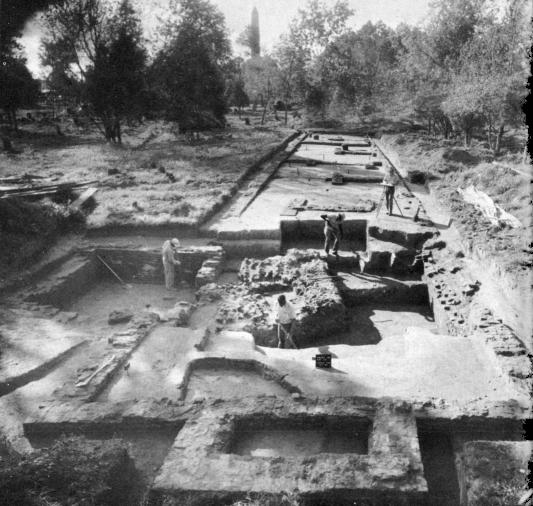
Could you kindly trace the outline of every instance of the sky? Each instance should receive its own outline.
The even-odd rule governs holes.
[[[298,9],[304,7],[308,0],[211,0],[224,15],[231,40],[234,42],[238,36],[250,22],[253,6],[257,7],[259,15],[262,51],[269,51],[277,44],[281,35],[287,31],[290,20],[297,14]],[[369,21],[376,23],[379,19],[391,27],[395,27],[401,23],[416,25],[423,23],[428,17],[430,0],[348,0],[349,5],[355,12],[348,24],[351,28],[357,29]],[[42,69],[39,63],[39,58],[41,31],[38,21],[34,20],[27,24],[22,40],[28,60],[28,66],[36,77],[41,77]],[[153,30],[157,25],[157,16],[164,17],[166,0],[133,0],[140,12],[146,30]],[[234,45],[234,50],[237,55],[242,49]],[[324,0],[329,4],[333,0]]]

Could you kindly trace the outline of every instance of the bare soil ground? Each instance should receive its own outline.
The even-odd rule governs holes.
[[[199,139],[190,140],[170,123],[153,122],[126,129],[123,148],[103,143],[93,132],[57,138],[44,131],[30,131],[28,127],[17,141],[17,148],[23,151],[17,155],[0,154],[0,177],[29,174],[48,178],[55,183],[71,181],[97,181],[99,189],[96,199],[98,204],[88,221],[89,226],[126,225],[194,224],[205,217],[213,207],[230,196],[238,179],[246,169],[289,134],[289,129],[246,126],[235,117],[231,129],[201,133]]]
[[[417,133],[385,136],[385,141],[399,154],[403,167],[409,170],[419,170],[428,173],[431,190],[440,202],[450,209],[453,221],[464,239],[472,244],[472,249],[482,248],[487,257],[498,262],[503,270],[515,278],[517,282],[527,280],[527,274],[533,265],[531,199],[531,177],[533,173],[529,164],[522,164],[522,151],[515,149],[507,149],[497,158],[480,142],[475,141],[471,148],[465,149],[458,140],[447,140],[424,137]],[[494,226],[477,210],[471,204],[465,203],[457,189],[464,189],[471,185],[488,194],[497,204],[520,220],[523,226],[519,228],[501,227]]]
[[[239,183],[239,179],[252,165],[286,138],[292,131],[276,122],[265,126],[259,126],[257,113],[250,126],[237,117],[228,117],[230,127],[224,130],[200,133],[194,138],[180,133],[175,125],[162,122],[147,122],[142,125],[125,128],[122,147],[106,144],[97,130],[86,127],[82,129],[68,123],[62,124],[63,136],[58,135],[52,125],[23,124],[19,137],[12,138],[18,154],[0,153],[0,177],[32,175],[44,178],[35,180],[35,184],[94,181],[99,190],[95,197],[97,206],[87,219],[88,227],[181,225],[194,226],[200,223],[232,195]],[[48,198],[33,204],[24,204],[23,209],[0,201],[1,233],[5,240],[0,257],[0,280],[10,272],[38,259],[64,231],[65,207],[53,203]],[[33,206],[29,213],[24,206]],[[84,228],[77,222],[78,231]]]

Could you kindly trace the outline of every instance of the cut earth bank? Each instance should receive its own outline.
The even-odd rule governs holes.
[[[14,354],[4,369],[1,428],[11,447],[22,451],[48,446],[62,434],[85,434],[90,440],[119,435],[129,442],[135,462],[144,472],[152,502],[166,504],[231,504],[248,496],[281,502],[287,493],[303,504],[482,504],[488,489],[480,482],[491,477],[501,461],[486,471],[477,467],[474,454],[496,455],[486,441],[499,440],[500,447],[527,445],[507,454],[517,456],[515,469],[524,470],[528,444],[515,441],[521,438],[521,422],[529,417],[529,354],[514,328],[498,320],[504,318],[482,295],[484,282],[470,269],[470,252],[447,239],[426,217],[420,223],[376,213],[377,201],[362,226],[349,228],[355,236],[337,257],[326,257],[318,249],[290,249],[286,253],[278,215],[276,235],[254,239],[254,229],[228,238],[227,217],[238,207],[242,216],[288,176],[283,170],[264,180],[261,172],[249,175],[252,192],[242,191],[213,220],[221,235],[184,239],[179,254],[183,266],[179,289],[169,295],[162,286],[159,238],[149,237],[98,237],[95,234],[79,244],[66,263],[57,263],[44,277],[31,279],[33,285],[11,294],[4,301],[2,334],[16,341],[28,326],[49,329],[45,342],[58,340],[55,356],[44,354],[22,367]],[[295,338],[301,350],[276,349],[275,313],[277,295],[283,293],[292,299],[297,311]],[[311,230],[319,238],[321,209],[295,209],[293,230]],[[290,201],[296,188],[304,188],[315,166],[307,166],[305,174],[291,174]],[[347,183],[337,204],[343,208],[361,191],[360,183]],[[521,482],[506,480],[493,494],[521,495]],[[333,368],[323,370],[315,368],[313,357],[318,353],[331,353]],[[105,310],[121,309],[131,320],[109,325]],[[158,455],[139,461],[139,449],[152,437]],[[411,218],[415,212],[414,198],[397,195],[403,213]],[[102,257],[129,286],[112,285],[114,278],[97,257]],[[358,210],[349,216],[353,224],[362,221]],[[93,302],[83,294],[90,291],[101,299]],[[330,182],[315,183],[334,192]]]

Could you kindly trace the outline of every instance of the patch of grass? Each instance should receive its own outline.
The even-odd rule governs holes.
[[[85,218],[82,213],[71,211],[67,205],[58,204],[48,199],[36,202],[29,202],[23,199],[0,199],[0,235],[2,239],[2,246],[0,250],[0,277],[34,260],[47,249],[59,234],[84,228]]]

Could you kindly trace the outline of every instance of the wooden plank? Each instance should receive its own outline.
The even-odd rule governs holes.
[[[299,211],[298,210],[293,208],[289,205],[280,213],[280,216],[295,216],[297,215]]]
[[[14,187],[7,189],[2,188],[0,191],[3,194],[0,198],[17,197],[39,195],[48,195],[57,193],[58,191],[71,190],[84,187],[89,185],[98,183],[98,181],[86,181],[88,182],[74,183],[63,183],[55,185],[34,186]]]
[[[97,193],[98,189],[99,188],[92,187],[85,190],[69,207],[70,209],[74,211],[78,210],[91,198]]]
[[[48,185],[27,185],[19,186],[3,187],[2,191],[5,193],[14,193],[31,191],[35,191],[56,190],[54,191],[69,189],[84,187],[85,186],[97,184],[100,181],[95,180],[93,181],[87,181],[78,183],[74,182],[67,182]]]

